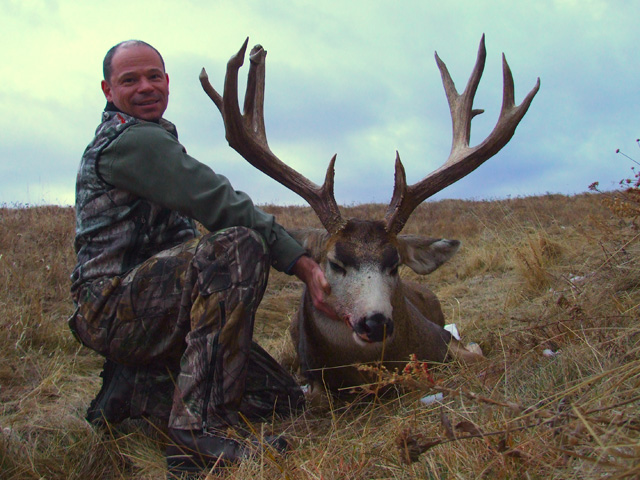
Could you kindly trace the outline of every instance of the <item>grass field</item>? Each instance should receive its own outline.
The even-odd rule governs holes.
[[[328,408],[307,411],[297,418],[253,426],[259,430],[286,432],[296,447],[288,457],[265,455],[232,468],[226,477],[244,479],[553,479],[640,478],[640,230],[603,205],[601,194],[552,195],[491,201],[449,200],[423,204],[417,209],[403,232],[462,240],[462,248],[454,259],[428,277],[418,277],[407,269],[400,274],[426,283],[441,299],[447,322],[457,324],[465,342],[478,342],[487,360],[471,367],[453,363],[430,367],[432,380],[418,370],[402,375],[380,372],[381,384],[395,382],[395,394],[381,398],[374,395],[354,401],[334,400]],[[157,479],[165,477],[162,425],[130,420],[107,431],[97,431],[84,421],[85,410],[99,388],[102,359],[74,341],[65,322],[73,307],[69,299],[69,275],[75,263],[73,248],[74,212],[69,208],[47,206],[0,209],[0,479]],[[274,271],[258,315],[255,338],[287,367],[294,363],[287,329],[302,289],[299,281]],[[310,208],[263,206],[288,227],[319,225]],[[359,205],[344,209],[345,216],[382,217],[384,206]],[[424,405],[420,397],[441,393],[443,401]]]

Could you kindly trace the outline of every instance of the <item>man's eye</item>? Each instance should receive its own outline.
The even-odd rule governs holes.
[[[346,269],[341,266],[331,261],[329,261],[329,264],[332,270],[337,273],[344,275],[346,274]]]

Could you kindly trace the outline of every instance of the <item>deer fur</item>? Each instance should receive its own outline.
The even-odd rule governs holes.
[[[291,337],[297,353],[300,370],[309,380],[314,391],[320,387],[336,391],[367,383],[371,380],[366,373],[358,370],[357,364],[381,363],[390,370],[403,368],[411,354],[424,361],[442,362],[451,357],[473,362],[478,356],[466,351],[444,328],[444,315],[436,295],[421,284],[404,280],[398,274],[398,267],[403,264],[421,275],[431,273],[451,258],[458,250],[459,241],[389,233],[382,222],[350,219],[342,231],[333,235],[321,229],[294,230],[290,232],[323,268],[332,288],[331,302],[343,321],[331,319],[315,309],[306,290],[291,326]],[[382,337],[368,338],[366,320],[384,330]]]

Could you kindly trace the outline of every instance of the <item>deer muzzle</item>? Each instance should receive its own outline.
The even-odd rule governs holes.
[[[376,313],[369,316],[360,318],[352,327],[358,337],[368,343],[382,342],[384,339],[392,336],[394,327],[392,319],[381,313]]]

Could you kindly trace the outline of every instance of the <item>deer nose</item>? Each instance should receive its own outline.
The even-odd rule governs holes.
[[[380,313],[376,313],[367,317],[365,317],[358,322],[355,329],[356,333],[362,338],[370,342],[380,342],[384,340],[385,336],[388,338],[393,334],[393,322],[386,316]]]

